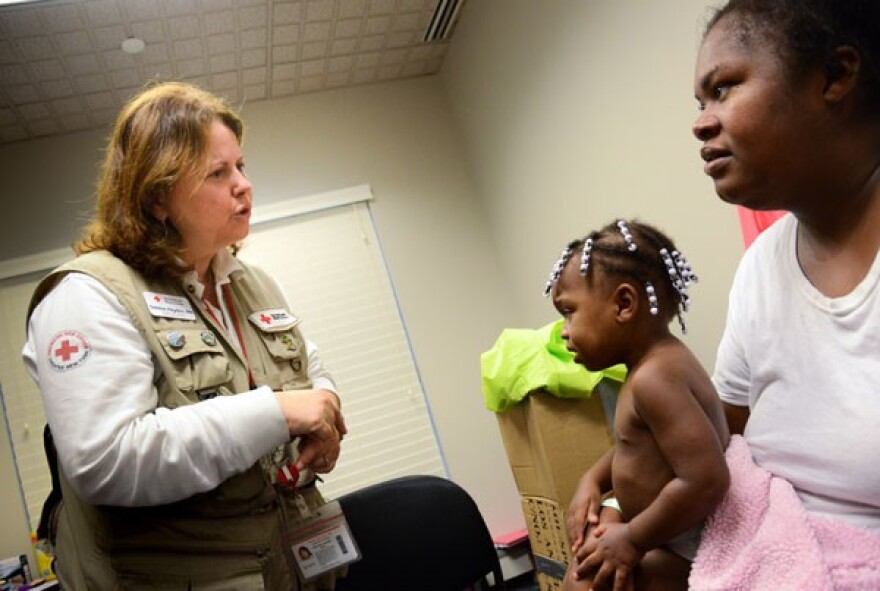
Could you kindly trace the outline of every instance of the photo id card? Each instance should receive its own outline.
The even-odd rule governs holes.
[[[307,582],[327,572],[360,560],[361,556],[344,515],[338,502],[334,501],[314,509],[310,518],[298,523],[296,529],[287,533],[285,539],[303,582]]]

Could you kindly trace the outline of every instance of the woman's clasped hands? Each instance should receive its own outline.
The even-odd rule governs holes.
[[[321,389],[278,391],[276,396],[289,430],[291,437],[299,437],[299,456],[296,467],[301,470],[307,469],[317,473],[328,473],[332,471],[340,454],[340,443],[347,430],[340,408],[339,398],[332,392]]]

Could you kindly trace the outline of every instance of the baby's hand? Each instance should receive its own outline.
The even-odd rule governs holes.
[[[587,544],[578,553],[575,574],[576,578],[583,578],[593,572],[593,588],[611,588],[615,591],[624,591],[633,588],[633,570],[645,554],[630,541],[628,525],[620,523],[604,523],[594,528],[595,548],[587,554]]]

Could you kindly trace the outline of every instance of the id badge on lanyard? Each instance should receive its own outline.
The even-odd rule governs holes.
[[[328,572],[360,560],[361,556],[338,501],[334,501],[311,510],[311,516],[289,521],[292,528],[285,533],[284,542],[293,557],[296,568],[303,582],[308,582]]]
[[[282,496],[281,503],[285,526],[283,541],[288,556],[292,558],[300,579],[304,582],[308,582],[328,572],[360,560],[361,556],[339,503],[335,501],[311,508],[297,485],[299,473],[294,463],[280,466],[277,473],[277,482]],[[298,515],[294,516],[292,511],[288,511],[283,497],[289,497],[289,493],[293,493],[293,499]]]

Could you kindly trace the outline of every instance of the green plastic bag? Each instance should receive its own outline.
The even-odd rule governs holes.
[[[482,386],[486,408],[496,412],[502,412],[525,398],[530,392],[541,389],[561,398],[588,398],[596,385],[605,377],[623,382],[626,376],[625,365],[617,365],[601,371],[593,372],[574,362],[574,354],[567,350],[561,335],[563,320],[561,319],[540,329],[505,329],[490,350],[481,354],[481,366]]]

